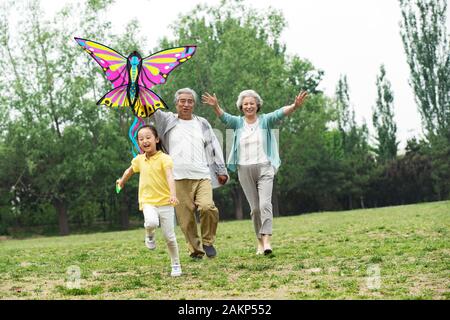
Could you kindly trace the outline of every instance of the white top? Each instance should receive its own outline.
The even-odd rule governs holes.
[[[169,133],[169,142],[170,148],[169,153],[172,158],[174,163],[174,167],[173,171],[175,180],[188,179],[211,179],[204,146],[205,142],[201,127],[201,123],[196,120],[186,120],[178,119],[178,123]]]
[[[264,150],[263,141],[263,130],[259,126],[259,120],[251,124],[244,120],[244,125],[240,136],[239,147],[239,165],[247,165],[260,164],[265,163],[269,161],[266,154]]]

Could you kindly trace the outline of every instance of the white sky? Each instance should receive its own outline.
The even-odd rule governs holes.
[[[270,6],[282,10],[288,24],[282,36],[282,40],[287,46],[288,53],[295,54],[312,62],[316,68],[324,70],[325,74],[319,88],[329,96],[333,96],[337,82],[342,73],[348,76],[351,103],[355,110],[358,124],[366,121],[372,134],[372,109],[376,100],[376,77],[382,62],[386,67],[387,77],[391,82],[394,93],[395,118],[398,129],[398,138],[401,142],[399,148],[404,148],[407,139],[421,134],[420,118],[411,89],[408,84],[409,72],[400,35],[399,23],[401,18],[398,0],[245,0],[246,4],[256,8],[266,8]],[[171,37],[171,30],[167,27],[176,21],[179,14],[187,12],[199,3],[218,4],[221,0],[116,0],[108,15],[115,27],[120,28],[133,18],[139,21],[145,33],[147,54],[155,47],[162,36]],[[45,12],[51,14],[69,0],[40,0]],[[448,14],[448,27],[450,31],[450,15]],[[97,40],[101,42],[100,34]]]

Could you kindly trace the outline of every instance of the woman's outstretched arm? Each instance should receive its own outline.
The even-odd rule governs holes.
[[[219,106],[218,100],[215,94],[211,95],[207,92],[202,95],[202,103],[212,106],[216,115],[219,117],[223,115],[224,113],[223,109]]]
[[[308,95],[309,94],[305,91],[301,91],[297,96],[293,104],[288,106],[285,106],[283,109],[284,114],[287,116],[291,115],[293,112],[302,106]]]

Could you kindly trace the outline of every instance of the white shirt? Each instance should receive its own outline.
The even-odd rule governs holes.
[[[239,146],[239,165],[246,165],[259,164],[264,163],[269,161],[266,154],[264,150],[263,141],[263,130],[259,126],[259,120],[251,124],[247,123],[244,119],[244,126],[241,133],[240,137]]]
[[[204,145],[205,141],[200,122],[196,120],[186,120],[178,119],[178,122],[176,126],[170,130],[169,137],[169,142],[170,148],[169,153],[172,158],[174,163],[174,167],[173,171],[175,180],[188,179],[210,179],[210,172],[208,167]]]

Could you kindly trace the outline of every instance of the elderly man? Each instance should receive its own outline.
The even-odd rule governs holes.
[[[163,148],[172,158],[174,162],[174,176],[178,198],[180,202],[175,208],[178,222],[185,237],[190,255],[194,259],[201,259],[205,253],[209,257],[216,257],[216,250],[213,245],[215,238],[219,217],[219,213],[214,203],[212,189],[225,184],[229,178],[223,156],[222,150],[209,122],[205,119],[193,114],[194,108],[197,101],[197,94],[190,88],[179,89],[175,94],[175,102],[177,114],[157,110],[153,116]],[[195,215],[196,208],[199,212],[200,218],[201,240],[198,233]]]

